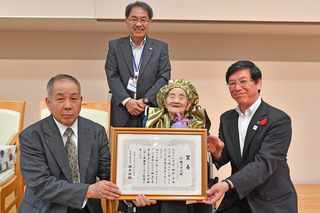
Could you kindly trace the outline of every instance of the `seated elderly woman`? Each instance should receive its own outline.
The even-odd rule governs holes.
[[[209,131],[210,125],[210,121],[204,109],[199,109],[195,106],[199,103],[199,97],[197,92],[193,85],[188,81],[184,79],[173,79],[167,83],[169,84],[161,88],[157,95],[157,101],[160,108],[149,108],[147,120],[145,127],[148,128],[207,128]],[[139,195],[134,202],[137,207],[137,212],[140,213],[144,212],[161,213],[212,213],[212,206],[200,203],[186,204],[186,201],[160,201],[150,200],[145,196]]]
[[[210,121],[206,113],[205,109],[195,108],[199,101],[199,97],[197,92],[193,85],[188,81],[184,79],[173,79],[168,82],[168,84],[161,88],[157,95],[157,102],[160,108],[149,108],[147,120],[145,128],[194,128],[196,129],[201,128],[207,128],[209,131],[210,125]]]

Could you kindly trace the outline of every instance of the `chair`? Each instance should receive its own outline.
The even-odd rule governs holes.
[[[19,140],[18,135],[23,129],[25,106],[25,101],[0,101],[0,145],[16,145],[17,154],[16,155],[16,163],[13,168],[9,168],[5,170],[0,173],[0,213],[6,213],[10,211],[15,205],[17,210],[22,201],[23,193],[23,188],[22,184],[23,180],[20,169],[20,159]],[[5,198],[14,192],[14,199],[9,203],[5,202],[10,200]]]
[[[81,107],[80,116],[84,117],[93,121],[105,127],[107,136],[108,136],[109,142],[110,144],[110,102],[88,101],[83,101]],[[42,119],[50,115],[50,111],[49,111],[45,102],[46,101],[41,101],[40,104],[40,119]],[[106,206],[107,212],[111,212],[109,213],[115,212],[116,204],[114,201],[106,201]]]
[[[109,140],[110,136],[110,102],[94,101],[83,101],[81,107],[80,116],[84,117],[93,121],[105,127],[107,136]],[[42,119],[50,115],[50,111],[49,111],[45,102],[46,101],[40,101],[40,119]]]

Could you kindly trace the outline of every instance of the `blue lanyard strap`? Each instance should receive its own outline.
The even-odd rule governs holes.
[[[134,78],[138,78],[138,73],[141,65],[142,57],[144,52],[144,48],[143,48],[140,58],[139,63],[137,68],[136,62],[132,51],[132,55],[135,69],[135,73]]]

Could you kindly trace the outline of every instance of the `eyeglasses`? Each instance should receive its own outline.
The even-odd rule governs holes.
[[[142,24],[146,24],[149,23],[149,20],[145,18],[144,18],[140,20],[137,20],[139,19],[132,17],[134,18],[130,18],[129,21],[130,23],[135,25],[136,24],[139,22]]]
[[[242,80],[239,82],[230,82],[226,85],[230,86],[228,87],[232,89],[235,88],[235,87],[237,84],[241,87],[243,87],[247,85],[251,80],[252,80],[254,79],[249,79],[247,80]]]

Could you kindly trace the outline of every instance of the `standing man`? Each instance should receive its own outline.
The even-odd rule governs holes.
[[[153,12],[151,7],[146,3],[137,1],[128,5],[125,12],[125,22],[130,34],[129,36],[114,40],[109,42],[109,48],[105,68],[109,87],[112,94],[111,103],[111,126],[116,127],[141,127],[143,119],[144,111],[146,105],[153,106],[157,106],[156,96],[160,88],[168,83],[171,73],[171,69],[168,52],[168,45],[161,41],[149,38],[147,34],[152,22]]]
[[[46,104],[51,112],[50,116],[28,127],[19,135],[21,154],[21,171],[26,183],[25,195],[19,209],[20,213],[40,212],[43,213],[76,213],[81,212],[90,213],[102,213],[100,198],[103,198],[112,200],[121,194],[116,185],[108,181],[110,174],[110,154],[108,146],[108,142],[105,130],[102,126],[79,116],[81,108],[82,97],[80,93],[80,84],[74,77],[62,74],[51,78],[47,85],[47,93]],[[101,181],[96,182],[96,177],[99,177]]]
[[[204,203],[213,203],[220,199],[225,194],[217,212],[230,213],[234,213],[238,212],[245,213],[282,213],[286,212],[297,213],[297,195],[289,174],[289,169],[286,156],[291,140],[292,131],[291,126],[291,119],[286,113],[269,105],[262,100],[260,96],[260,92],[262,84],[262,75],[258,67],[253,63],[249,61],[239,61],[230,66],[226,74],[226,81],[228,85],[231,96],[238,104],[237,108],[223,113],[220,119],[219,137],[211,136],[208,137],[208,151],[212,153],[217,169],[229,162],[231,163],[232,171],[232,175],[225,180],[212,186],[208,191],[208,199]]]

